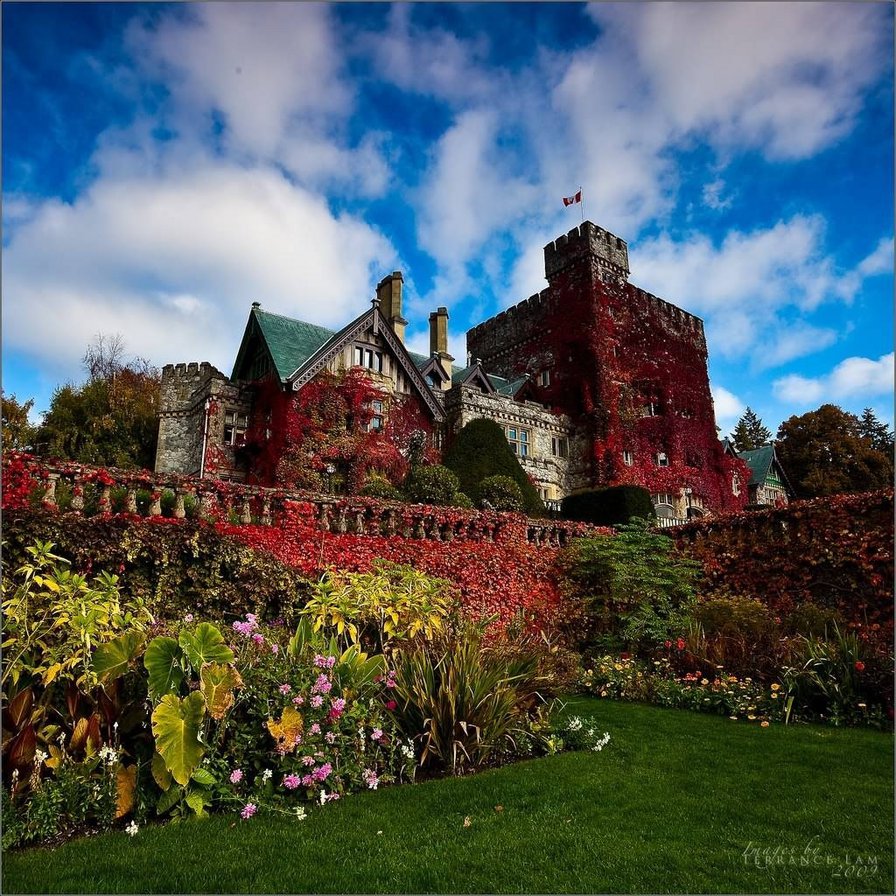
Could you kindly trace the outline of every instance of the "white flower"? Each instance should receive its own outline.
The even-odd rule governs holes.
[[[44,762],[48,758],[48,754],[42,750],[38,749],[35,753],[35,760],[38,765]]]
[[[265,769],[262,774],[262,781],[265,782],[271,779],[273,772],[269,769]]]
[[[582,729],[583,725],[582,719],[577,716],[572,716],[568,721],[567,725],[567,729],[571,731],[578,731]]]
[[[99,754],[101,760],[108,764],[116,762],[118,758],[118,751],[112,747],[107,745],[100,749]]]
[[[327,795],[326,791],[322,789],[320,793],[319,800],[321,807],[325,804],[327,800]]]
[[[132,821],[126,826],[125,831],[128,835],[132,837],[137,834],[139,829],[137,823],[134,821]]]
[[[592,751],[600,751],[608,744],[610,740],[610,736],[608,732],[605,732],[603,736],[591,747]]]
[[[295,813],[298,821],[302,821],[306,820],[307,816],[306,809],[302,806],[296,807]]]

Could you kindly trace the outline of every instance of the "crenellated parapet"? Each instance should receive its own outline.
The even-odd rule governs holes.
[[[628,249],[625,241],[606,230],[586,220],[578,227],[559,237],[544,247],[545,273],[549,281],[565,269],[584,260],[594,259],[600,264],[611,266],[619,274],[627,278],[629,271]]]

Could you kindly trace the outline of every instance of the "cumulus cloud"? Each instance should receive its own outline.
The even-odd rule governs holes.
[[[774,394],[780,399],[801,406],[808,406],[821,402],[879,396],[893,391],[894,377],[894,353],[890,352],[876,360],[862,357],[850,357],[839,363],[829,374],[814,378],[793,374],[777,379],[773,384]]]
[[[706,319],[708,338],[713,350],[728,358],[754,357],[757,369],[767,369],[832,345],[837,334],[829,328],[816,326],[803,318],[825,302],[851,300],[860,288],[870,267],[863,262],[851,271],[840,271],[824,247],[825,224],[819,216],[796,215],[771,227],[748,232],[730,231],[718,247],[706,236],[698,234],[677,242],[666,235],[634,245],[630,251],[633,278],[646,288]]]
[[[206,358],[226,367],[231,360],[252,300],[261,302],[275,311],[337,327],[366,309],[378,276],[395,266],[398,258],[388,240],[368,225],[349,216],[335,216],[324,201],[269,168],[246,169],[208,159],[200,168],[100,179],[72,205],[50,200],[18,227],[4,253],[3,288],[4,344],[21,350],[76,362],[95,331],[108,329],[126,334],[129,350],[158,362]]]
[[[715,410],[716,422],[723,434],[730,432],[736,425],[745,408],[744,402],[737,396],[727,389],[719,385],[712,385],[711,390]]]

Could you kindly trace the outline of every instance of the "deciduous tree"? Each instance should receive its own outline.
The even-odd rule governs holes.
[[[892,456],[873,447],[867,438],[863,437],[859,418],[832,404],[825,404],[818,409],[799,416],[792,416],[781,424],[778,433],[777,453],[800,497],[815,497],[843,493],[867,491],[892,486],[893,470]]]

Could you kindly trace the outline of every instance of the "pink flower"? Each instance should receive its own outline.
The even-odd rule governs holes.
[[[334,698],[331,702],[333,709],[341,713],[345,709],[346,701],[342,698]]]
[[[280,693],[285,695],[291,693],[291,687],[288,683],[280,684],[279,689],[278,689]]]
[[[233,770],[229,778],[230,782],[235,784],[240,782],[243,777],[243,773],[241,769],[238,768]]]
[[[326,668],[328,658],[322,655],[316,654],[313,661],[315,667],[320,668]]]
[[[378,728],[374,728],[371,735],[371,740],[378,740],[382,738],[383,734],[382,730]]]
[[[332,688],[332,684],[325,673],[321,673],[318,677],[312,688],[312,694],[328,694]]]
[[[313,735],[320,733],[321,729],[319,723],[313,723],[309,729],[309,733]]]
[[[678,650],[682,650],[686,647],[685,642],[683,638],[678,638],[676,644]]]
[[[194,618],[193,614],[189,613],[187,614],[186,614],[184,618],[184,622],[188,623],[192,622]]]
[[[335,666],[336,660],[335,656],[328,656],[326,659],[326,668],[331,669]]]
[[[336,741],[336,736],[334,732],[330,731],[325,734],[325,739],[328,744],[332,744]]]
[[[377,789],[379,781],[378,777],[375,771],[370,769],[365,769],[362,774],[362,778],[367,785],[369,789]]]
[[[301,783],[301,779],[297,775],[293,774],[288,774],[284,779],[283,783],[286,788],[290,790],[293,790],[299,787]]]
[[[390,700],[385,704],[388,711],[394,711],[397,707],[397,702],[393,700]]]
[[[263,644],[265,639],[260,633],[254,633],[252,637],[253,642],[257,644]]]
[[[301,706],[304,702],[304,696],[299,695],[294,697],[292,701],[295,706]]]
[[[302,763],[306,766],[311,766],[315,764],[315,759],[311,756],[303,756]]]
[[[241,817],[243,820],[247,820],[256,814],[257,810],[256,804],[252,803],[247,803],[244,807],[241,812]]]
[[[316,708],[320,708],[323,703],[323,697],[319,695],[316,695],[312,697],[310,702],[312,707]]]
[[[271,645],[271,649],[273,654],[278,654],[279,650],[279,646],[275,643]]]
[[[314,771],[312,774],[315,780],[321,782],[325,781],[332,771],[332,766],[329,762],[324,764]]]
[[[303,786],[308,787],[312,787],[315,783],[314,779],[311,774],[307,774],[301,778],[301,782]]]

